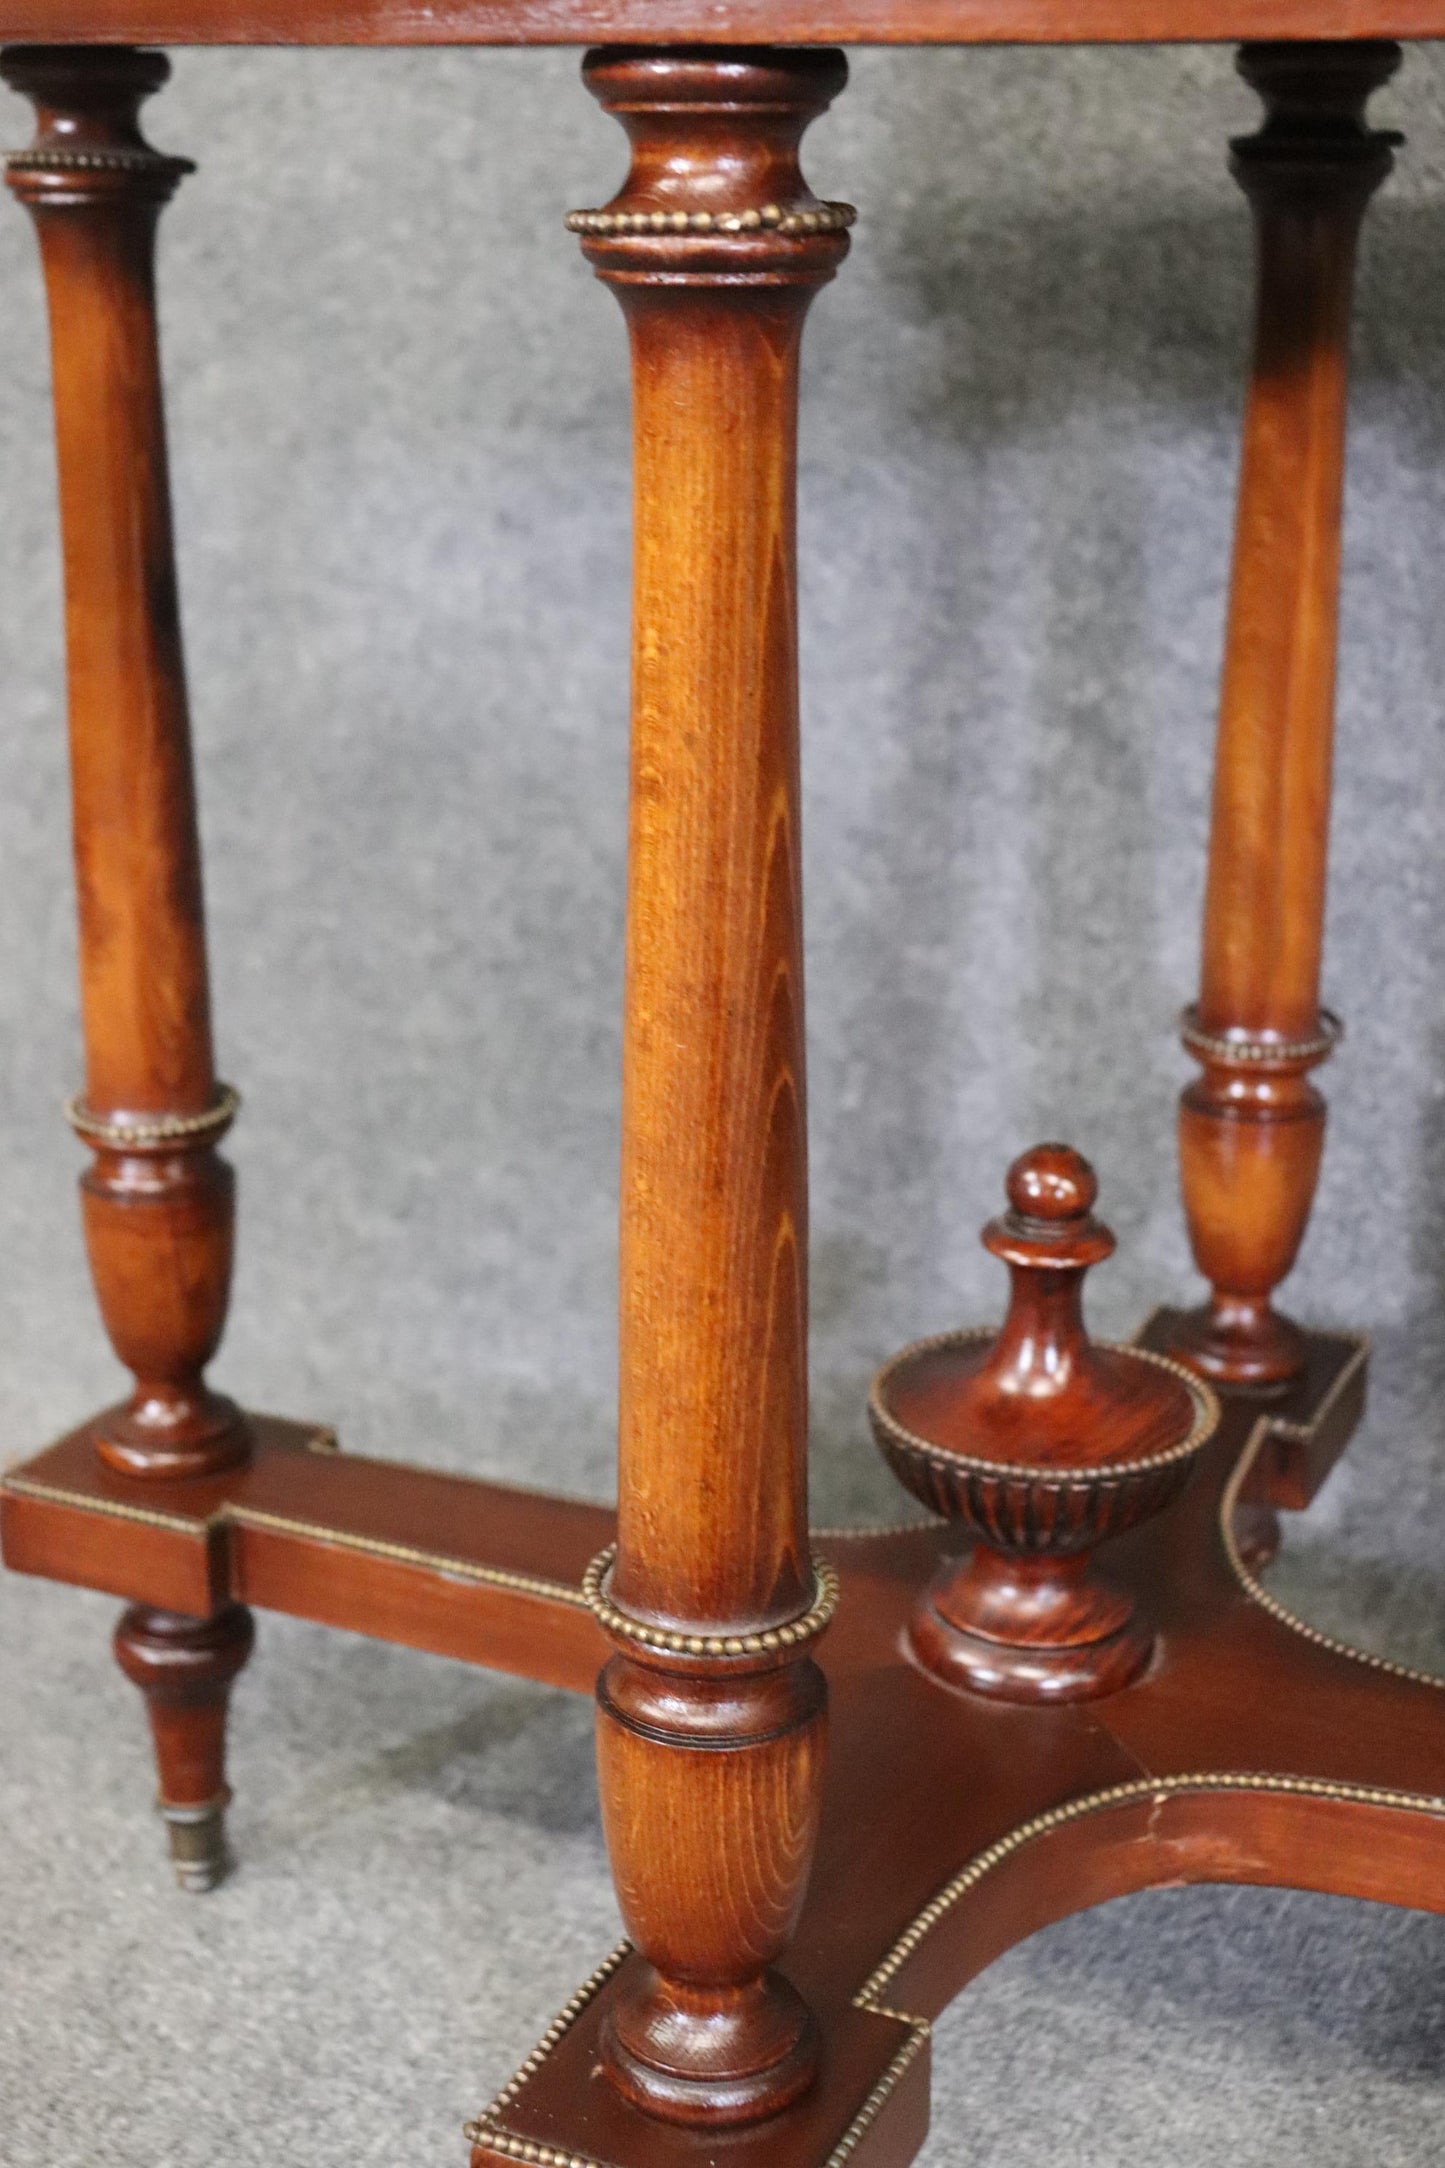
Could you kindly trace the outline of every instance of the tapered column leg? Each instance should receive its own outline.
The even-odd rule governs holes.
[[[229,1863],[224,1830],[224,1811],[230,1796],[225,1780],[226,1716],[231,1685],[252,1651],[254,1630],[251,1613],[234,1603],[206,1621],[135,1605],[124,1613],[113,1637],[116,1657],[124,1673],[144,1694],[155,1749],[159,1779],[158,1809],[167,1826],[171,1856],[180,1887],[193,1893],[209,1890],[224,1876]]]
[[[569,220],[627,315],[633,360],[635,488],[633,710],[622,1179],[620,1497],[617,1553],[593,1574],[593,1601],[618,1650],[599,1682],[599,1752],[606,1832],[624,1919],[651,1968],[643,1989],[619,2007],[605,2044],[606,2073],[636,2104],[677,2121],[728,2124],[771,2114],[812,2082],[816,2051],[810,2014],[773,1965],[791,1937],[813,1853],[824,1739],[824,1681],[809,1652],[832,1601],[808,1554],[806,1500],[806,1198],[798,794],[794,499],[798,343],[807,303],[844,256],[850,211],[812,198],[796,164],[800,135],[846,80],[841,54],[594,52],[587,85],[629,131],[633,169],[613,204]]]
[[[72,790],[86,1073],[70,1118],[95,1160],[81,1180],[82,1220],[100,1308],[115,1350],[136,1378],[132,1397],[97,1422],[96,1448],[112,1467],[135,1479],[208,1474],[246,1458],[249,1438],[239,1409],[207,1387],[203,1371],[223,1332],[231,1272],[234,1181],[216,1149],[237,1104],[213,1068],[198,836],[172,538],[153,273],[157,217],[189,163],[153,151],[138,130],[139,105],[170,73],[164,56],[122,48],[10,48],[0,58],[0,74],[37,107],[35,143],[8,160],[8,184],[36,219],[49,302],[65,587]],[[224,1730],[228,1686],[252,1645],[249,1613],[234,1605],[208,1621],[134,1609],[123,1616],[114,1644],[123,1669],[145,1691],[159,1762],[161,1800],[178,1875],[186,1888],[208,1888],[223,1870]]]
[[[1319,1002],[1330,792],[1349,332],[1356,237],[1368,198],[1390,170],[1393,136],[1366,128],[1364,104],[1399,64],[1396,45],[1367,43],[1245,46],[1238,65],[1267,108],[1263,128],[1233,145],[1233,170],[1253,206],[1257,256],[1257,331],[1247,404],[1218,739],[1199,1001],[1184,1015],[1183,1042],[1204,1072],[1183,1094],[1180,1123],[1181,1184],[1195,1258],[1213,1293],[1185,1325],[1179,1351],[1225,1388],[1284,1388],[1301,1373],[1305,1352],[1299,1329],[1272,1308],[1273,1291],[1292,1269],[1313,1202],[1323,1143],[1326,1108],[1308,1073],[1329,1055],[1340,1026]]]
[[[164,56],[121,48],[9,48],[0,59],[4,80],[34,102],[39,122],[33,147],[8,159],[8,184],[36,219],[49,301],[65,583],[72,782],[86,1077],[71,1119],[96,1158],[80,1184],[86,1241],[101,1308],[114,1348],[136,1379],[132,1399],[100,1422],[97,1447],[113,1466],[137,1477],[211,1472],[246,1457],[248,1436],[238,1409],[206,1387],[203,1371],[223,1331],[231,1268],[234,1178],[215,1148],[236,1107],[213,1068],[199,851],[172,540],[153,275],[155,223],[188,163],[153,151],[139,134],[138,107],[169,75]]]

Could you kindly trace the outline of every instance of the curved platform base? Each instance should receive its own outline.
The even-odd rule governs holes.
[[[690,2040],[698,2067],[693,2077],[662,2068],[632,2043],[635,2036],[646,2037],[646,2026],[637,2024],[638,2010],[611,2005],[606,2025],[608,2065],[613,2081],[635,2105],[670,2121],[716,2132],[774,2116],[810,2089],[817,2068],[818,2044],[815,2020],[790,1983],[771,1973],[755,1984],[753,2008],[759,2000],[768,2004],[768,2028],[783,2042],[781,2052],[764,2065],[739,2061],[735,2050],[752,2044],[753,2032],[706,2023],[668,2032],[669,2048]],[[653,1974],[643,2008],[656,2008],[659,2000],[657,1976]]]
[[[807,1910],[785,1967],[817,2015],[824,2040],[820,2080],[788,2112],[728,2137],[729,2168],[842,2168],[845,2162],[905,2163],[927,2132],[929,2023],[974,1975],[1018,1941],[1067,1914],[1146,1887],[1194,1882],[1275,1883],[1445,1912],[1445,1683],[1345,1649],[1287,1615],[1251,1575],[1233,1531],[1244,1502],[1290,1503],[1288,1479],[1307,1492],[1340,1449],[1362,1406],[1365,1345],[1347,1336],[1311,1336],[1307,1377],[1286,1399],[1232,1397],[1195,1484],[1155,1525],[1111,1548],[1110,1571],[1136,1593],[1159,1635],[1151,1668],[1123,1691],[1078,1705],[1022,1707],[940,1687],[905,1652],[910,1612],[941,1564],[948,1536],[933,1528],[820,1539],[842,1574],[843,1598],[824,1653],[833,1703],[823,1830]],[[596,2076],[599,2034],[641,1961],[624,1946],[588,1981],[511,2084],[470,2128],[473,2168],[521,2160],[552,2168],[701,2168],[717,2141],[638,2112]],[[1169,1332],[1164,1315],[1146,1329],[1145,1345]]]

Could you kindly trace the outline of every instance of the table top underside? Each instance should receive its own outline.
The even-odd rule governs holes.
[[[1144,43],[1381,37],[1431,40],[1445,35],[1445,0],[0,0],[0,42],[185,45],[541,45],[741,43],[878,45]]]

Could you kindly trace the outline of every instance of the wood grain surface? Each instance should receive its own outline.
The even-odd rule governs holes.
[[[1084,1274],[1114,1251],[1114,1235],[1093,1213],[1098,1184],[1089,1163],[1067,1146],[1046,1143],[1020,1156],[1007,1171],[1008,1211],[985,1228],[982,1243],[1010,1270],[1010,1304],[997,1334],[963,1331],[921,1343],[888,1361],[874,1382],[868,1407],[878,1445],[909,1492],[975,1539],[960,1563],[946,1567],[917,1605],[910,1630],[914,1654],[947,1682],[998,1698],[1038,1702],[1090,1698],[1119,1690],[1148,1662],[1153,1636],[1130,1597],[1094,1565],[1097,1549],[1164,1510],[1187,1481],[1219,1414],[1212,1395],[1177,1363],[1161,1363],[1133,1348],[1098,1347],[1085,1329],[1082,1306]]]
[[[971,1978],[1021,1938],[1068,1914],[1134,1890],[1202,1881],[1319,1889],[1445,1912],[1445,1684],[1345,1650],[1281,1612],[1240,1567],[1233,1529],[1238,1498],[1273,1425],[1333,1426],[1359,1372],[1360,1345],[1345,1336],[1310,1336],[1308,1379],[1272,1404],[1246,1393],[1229,1399],[1197,1481],[1160,1520],[1118,1544],[1115,1570],[1159,1627],[1153,1660],[1137,1682],[1099,1702],[1015,1708],[941,1686],[906,1656],[908,1612],[949,1544],[934,1528],[829,1541],[845,1593],[823,1653],[830,1684],[832,1733],[815,1870],[785,1969],[815,2012],[824,2042],[818,2086],[780,2117],[728,2138],[729,2168],[902,2168],[927,2128],[928,2025]],[[595,2077],[598,2039],[613,2003],[635,1986],[639,1959],[624,1954],[583,1996],[542,2054],[473,2126],[475,2168],[523,2159],[634,2168],[698,2168],[696,2139],[634,2109]],[[1142,1342],[1158,1344],[1170,1321],[1160,1318]]]
[[[333,1451],[329,1431],[256,1415],[250,1464],[215,1476],[137,1485],[100,1462],[87,1424],[0,1480],[0,1539],[10,1568],[105,1591],[128,1601],[203,1618],[236,1600],[590,1693],[608,1648],[580,1594],[584,1567],[614,1535],[615,1517],[605,1507]]]
[[[1256,241],[1256,331],[1246,404],[1216,758],[1199,999],[1185,1016],[1184,1046],[1204,1067],[1180,1100],[1179,1143],[1183,1198],[1195,1261],[1213,1289],[1208,1305],[1183,1325],[1178,1350],[1220,1385],[1282,1383],[1302,1370],[1304,1336],[1272,1307],[1273,1292],[1293,1267],[1313,1204],[1324,1142],[1325,1104],[1308,1073],[1330,1054],[1337,1027],[1319,1005],[1330,812],[1350,329],[1357,232],[1370,197],[1390,173],[1395,137],[1367,126],[1365,104],[1400,64],[1396,45],[1374,44],[1246,47],[1239,68],[1265,103],[1263,127],[1233,145],[1232,169],[1252,204]]]
[[[1445,36],[1445,0],[823,0],[535,0],[0,0],[0,39],[29,43],[70,41],[170,45],[436,45],[743,44],[847,45],[1164,43],[1264,39],[1435,39]]]
[[[138,110],[170,74],[162,54],[11,47],[0,58],[0,75],[36,106],[35,140],[8,163],[8,184],[35,219],[49,307],[65,594],[66,659],[85,1082],[71,1119],[96,1158],[79,1185],[87,1250],[102,1315],[117,1356],[136,1375],[133,1397],[96,1432],[97,1450],[135,1478],[204,1472],[244,1458],[249,1443],[239,1409],[209,1389],[203,1373],[224,1332],[232,1269],[235,1178],[215,1148],[235,1105],[218,1087],[213,1056],[196,799],[174,554],[154,275],[156,221],[188,166],[145,143]]]
[[[656,2114],[692,2124],[736,2124],[778,2111],[813,2081],[817,2029],[795,1990],[771,1968],[797,1921],[816,1831],[825,1734],[825,1687],[805,1641],[783,1640],[814,1607],[807,1515],[807,1197],[797,660],[796,457],[799,340],[809,301],[847,252],[798,167],[801,134],[845,84],[840,53],[745,52],[644,55],[597,50],[584,65],[588,86],[629,135],[631,170],[614,201],[584,218],[583,249],[625,313],[633,363],[634,527],[631,768],[622,1125],[618,1542],[608,1590],[617,1650],[599,1685],[598,1747],[605,1829],[623,1917],[649,1968],[612,2010],[602,2054],[611,2081]]]

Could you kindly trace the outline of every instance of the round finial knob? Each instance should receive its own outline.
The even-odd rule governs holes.
[[[1082,1220],[1088,1216],[1097,1198],[1098,1184],[1093,1169],[1080,1153],[1063,1143],[1044,1143],[1019,1156],[1010,1167],[1005,1181],[1009,1206],[1022,1217],[1050,1221]]]

